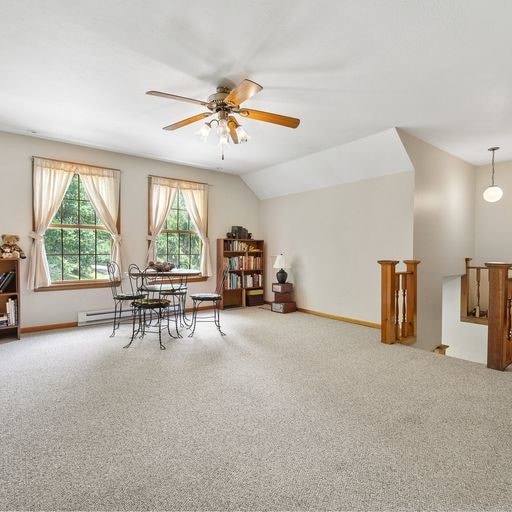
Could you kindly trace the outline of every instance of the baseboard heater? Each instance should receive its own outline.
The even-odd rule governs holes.
[[[108,310],[88,311],[78,313],[78,326],[82,326],[96,324],[113,322],[114,316],[114,312],[113,308]],[[122,310],[121,320],[132,320],[132,313],[130,308]]]
[[[93,325],[93,324],[108,323],[113,322],[114,316],[114,312],[113,308],[108,310],[102,310],[92,311],[78,312],[78,326]],[[121,321],[132,321],[133,318],[131,310],[128,306],[128,308],[122,310]],[[204,306],[197,309],[200,310],[212,309],[212,306]],[[186,311],[190,312],[192,308],[187,308]],[[170,314],[173,315],[172,311]]]

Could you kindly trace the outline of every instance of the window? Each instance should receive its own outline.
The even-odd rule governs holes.
[[[28,286],[30,290],[65,289],[108,286],[107,261],[113,261],[120,265],[121,255],[121,237],[119,229],[119,203],[121,170],[112,169],[37,157],[33,157],[33,230],[30,234],[34,241],[31,250],[28,272]]]
[[[111,259],[112,238],[102,222],[98,217],[87,194],[79,174],[75,173],[60,205],[45,234],[45,246],[51,281],[70,281],[108,279],[107,264]]]
[[[166,220],[164,227],[156,239],[156,247],[157,260],[162,261],[168,261],[173,263],[179,268],[199,269],[201,261],[201,251],[202,245],[201,240],[187,210],[183,196],[182,191],[178,190],[173,201],[170,212]]]
[[[208,235],[208,184],[149,175],[148,228],[148,244],[147,261],[164,260],[174,263],[177,267],[199,269],[203,278],[211,276],[211,264]]]

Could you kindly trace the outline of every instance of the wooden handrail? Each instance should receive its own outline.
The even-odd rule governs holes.
[[[468,258],[465,258],[466,265],[466,269],[482,269],[487,270],[487,268],[484,264],[484,266],[473,266],[468,263],[473,260],[471,259],[473,258],[466,257]]]
[[[512,263],[499,263],[493,262],[485,264],[489,271],[489,299],[488,322],[488,336],[487,367],[498,370],[503,370],[512,363],[512,328],[511,311],[510,282],[508,275],[509,270],[512,266]]]
[[[377,262],[381,265],[381,342],[387,344],[392,344],[396,342],[413,341],[416,333],[417,293],[417,266],[420,262],[416,260],[404,260],[406,271],[396,272],[397,260],[381,260]]]

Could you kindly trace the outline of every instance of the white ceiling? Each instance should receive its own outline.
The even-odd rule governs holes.
[[[385,131],[297,159],[253,172],[244,174],[242,178],[246,183],[260,199],[264,199],[339,185],[343,183],[353,182],[396,173],[412,172],[414,168],[395,128]]]
[[[496,161],[512,160],[512,69],[508,53],[512,47],[512,0],[188,0],[0,0],[0,130],[37,136],[239,174],[248,173],[275,166],[399,127],[473,164],[489,163],[488,146],[499,145]],[[236,84],[246,77],[261,84],[264,89],[243,106],[301,118],[301,124],[296,130],[246,119],[242,123],[252,137],[248,144],[229,147],[223,162],[214,141],[204,145],[194,134],[201,122],[170,133],[160,128],[203,111],[201,106],[144,95],[145,91],[153,89],[204,100],[222,83]]]

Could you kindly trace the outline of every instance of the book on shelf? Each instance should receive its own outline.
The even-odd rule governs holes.
[[[225,240],[224,245],[224,251],[238,252],[242,252],[248,250],[248,244],[239,240],[235,239],[231,240]]]
[[[6,303],[6,312],[5,316],[7,317],[7,324],[8,326],[12,326],[17,325],[18,318],[17,304],[17,300],[12,298],[9,298]]]
[[[263,279],[262,274],[258,273],[254,273],[250,274],[244,275],[244,288],[250,288],[261,287],[263,282]]]
[[[224,258],[224,267],[228,269],[229,270],[239,270],[243,268],[243,261],[241,256],[236,256],[238,257],[228,257]]]
[[[262,257],[260,256],[254,256],[250,255],[245,257],[244,258],[243,265],[244,269],[254,270],[257,269],[261,269],[262,267]]]
[[[5,291],[15,276],[15,271],[10,271],[6,273],[5,273],[0,282],[0,292],[1,292]]]
[[[261,249],[258,249],[257,245],[258,241],[254,241],[254,243],[249,242],[236,239],[229,239],[224,241],[224,251],[233,252],[261,252]]]
[[[262,287],[263,282],[263,278],[262,274],[258,273],[247,274],[243,275],[232,273],[227,275],[225,280],[224,287],[226,290],[244,288],[249,288]]]
[[[224,267],[230,270],[261,270],[262,266],[262,256],[231,256],[224,258]]]
[[[242,276],[241,276],[237,274],[228,274],[225,280],[224,287],[226,290],[237,289],[242,287]]]

